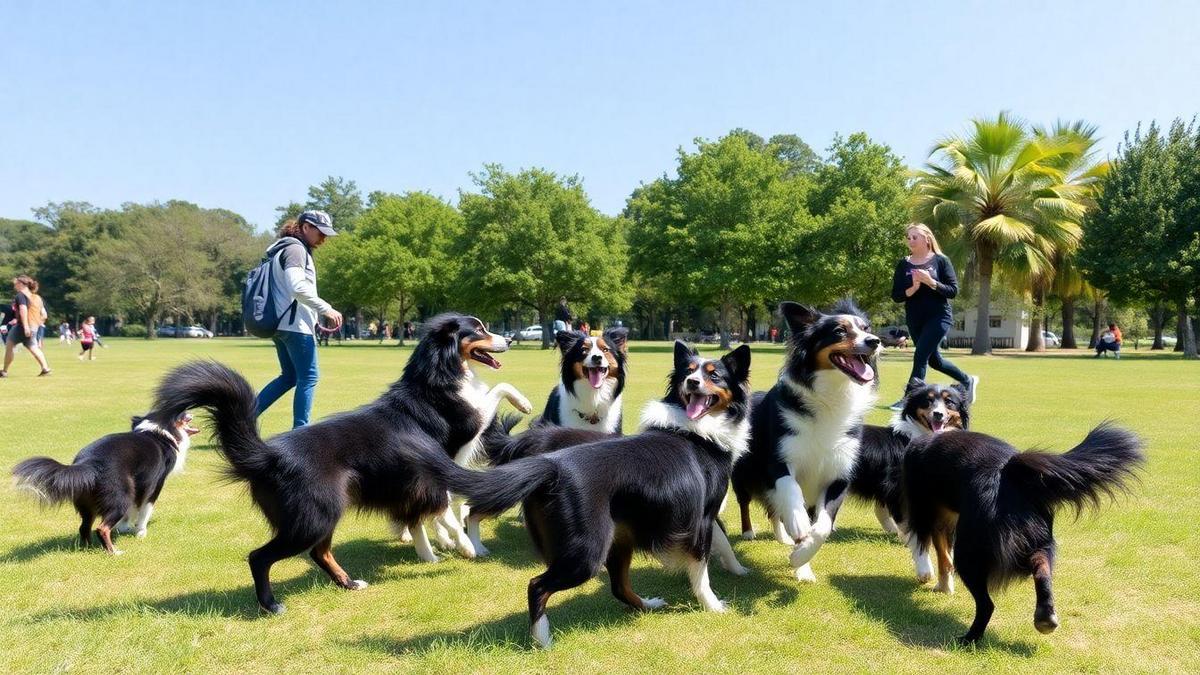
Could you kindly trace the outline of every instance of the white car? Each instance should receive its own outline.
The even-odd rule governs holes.
[[[516,335],[516,340],[521,341],[541,341],[543,337],[543,327],[539,325],[532,325],[518,331]]]
[[[1049,331],[1043,331],[1043,340],[1046,347],[1061,347],[1061,340],[1057,335]]]

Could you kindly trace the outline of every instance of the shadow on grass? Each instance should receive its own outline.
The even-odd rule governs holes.
[[[864,576],[830,575],[830,584],[853,603],[857,611],[863,612],[883,623],[891,634],[904,645],[925,648],[963,649],[968,651],[974,647],[957,647],[953,638],[966,632],[967,625],[954,614],[924,607],[914,599],[916,593],[932,593],[929,589],[917,586],[914,581],[883,575]],[[1038,651],[1035,644],[1023,641],[1018,642],[996,639],[993,633],[986,633],[980,645],[984,648],[994,648],[1016,656],[1031,657]],[[974,605],[968,594],[964,593],[963,619],[973,618]]]
[[[565,601],[552,597],[547,612],[554,632],[608,628],[629,623],[644,614],[703,612],[689,590],[686,575],[657,568],[635,568],[631,574],[634,591],[645,597],[663,597],[669,604],[664,608],[643,613],[632,609],[612,597],[608,573],[603,572],[585,585],[595,588],[595,592],[574,595]],[[401,639],[385,635],[364,636],[346,643],[351,647],[398,656],[421,655],[443,649],[499,649],[515,652],[526,652],[532,650],[528,612],[520,611],[480,624],[455,631],[447,631]],[[744,578],[727,574],[716,562],[709,562],[714,591],[726,600],[728,609],[742,615],[750,615],[757,600],[769,596],[771,605],[788,604],[796,598],[797,590],[794,584],[785,585],[754,572]],[[525,598],[526,587],[512,588],[513,595]]]
[[[91,548],[83,548],[80,544],[77,530],[72,530],[69,535],[57,536],[52,536],[37,542],[32,542],[18,546],[0,557],[0,564],[29,562],[45,555],[76,552],[85,553],[89,551],[102,551],[101,547],[97,545]],[[74,518],[76,525],[78,524],[78,518]],[[114,542],[118,540],[115,536]]]
[[[898,550],[906,552],[897,535],[886,532],[880,528],[850,526],[844,527],[838,526],[830,540],[845,543],[861,542],[870,543],[892,544],[896,546]]]
[[[269,616],[258,608],[247,565],[243,562],[228,569],[227,574],[242,576],[247,583],[243,587],[235,589],[197,591],[157,600],[116,602],[82,609],[66,609],[52,611],[30,617],[33,623],[51,622],[61,619],[91,621],[106,620],[118,615],[139,614],[146,611],[195,616],[220,616],[233,619],[250,620]],[[387,542],[363,538],[334,545],[334,554],[352,578],[374,583],[379,579],[384,568],[391,568],[394,574],[406,578],[426,578],[453,573],[448,567],[420,562],[411,546],[398,547]],[[289,605],[289,597],[320,584],[332,585],[326,574],[314,566],[308,571],[287,580],[272,579],[272,587],[277,599]],[[307,554],[298,557],[309,560]]]

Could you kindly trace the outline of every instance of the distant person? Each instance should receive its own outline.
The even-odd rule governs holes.
[[[978,376],[969,376],[943,357],[937,349],[953,325],[952,311],[949,300],[955,297],[958,291],[956,274],[951,262],[942,252],[932,231],[925,224],[915,223],[906,228],[906,241],[911,253],[897,263],[893,279],[892,300],[905,303],[906,323],[914,345],[913,367],[907,382],[914,378],[925,380],[927,365],[955,379],[967,388],[969,401],[974,403],[979,380]],[[897,412],[903,408],[903,397],[889,407]]]
[[[48,311],[42,301],[40,311],[40,323],[37,330],[36,340],[39,348],[44,348],[44,339],[46,330],[45,325],[49,317]],[[36,280],[32,280],[31,292],[40,299],[39,292],[39,284]]]
[[[80,338],[81,351],[77,357],[81,362],[86,355],[89,361],[95,360],[94,348],[98,335],[95,325],[95,316],[88,316],[80,328],[79,338]]]
[[[319,330],[321,316],[333,322],[329,330],[339,329],[344,321],[342,315],[318,295],[316,270],[312,252],[326,241],[327,237],[336,235],[330,216],[322,211],[307,211],[282,226],[277,240],[268,250],[280,257],[281,265],[272,265],[273,287],[285,289],[278,301],[291,309],[283,313],[274,340],[281,371],[280,375],[264,387],[257,396],[256,413],[260,415],[285,393],[294,387],[293,408],[293,428],[306,425],[309,420],[318,373],[315,335]]]
[[[60,324],[59,329],[60,344],[65,344],[69,345],[73,344],[74,336],[69,322],[65,320]]]
[[[1116,358],[1120,359],[1120,350],[1123,338],[1122,333],[1115,323],[1109,323],[1107,330],[1102,333],[1096,344],[1096,353],[1094,358],[1098,358],[1102,355],[1109,351],[1113,352]]]
[[[411,339],[415,338],[415,327],[412,321],[405,321],[403,329],[403,339]]]
[[[41,368],[40,376],[50,375],[51,371],[41,348],[37,341],[38,328],[43,324],[43,302],[33,289],[37,288],[36,282],[27,275],[21,275],[13,279],[13,287],[16,294],[13,303],[14,311],[5,342],[4,366],[0,373],[0,378],[7,377],[9,368],[15,356],[15,350],[18,345],[24,345]]]
[[[571,312],[567,304],[567,298],[564,296],[560,298],[559,303],[555,310],[555,320],[553,325],[555,333],[562,331],[567,331],[571,330],[571,326],[573,319]]]

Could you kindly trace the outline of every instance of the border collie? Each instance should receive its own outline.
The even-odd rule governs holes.
[[[915,377],[908,383],[901,411],[895,413],[887,426],[863,425],[858,458],[848,488],[850,494],[872,503],[879,523],[886,532],[900,534],[897,523],[903,520],[900,492],[900,474],[906,448],[912,440],[954,429],[969,429],[969,395],[962,384],[947,386],[927,383]]]
[[[988,590],[999,589],[1016,580],[1033,575],[1036,598],[1034,628],[1048,634],[1059,626],[1051,589],[1051,575],[1056,546],[1052,533],[1056,508],[1069,503],[1078,513],[1089,506],[1099,507],[1103,496],[1127,490],[1144,458],[1139,439],[1132,433],[1105,422],[1091,431],[1079,445],[1062,455],[1031,450],[1023,453],[997,438],[969,431],[939,434],[915,440],[910,446],[903,464],[903,497],[914,558],[934,546],[938,561],[939,587],[952,593],[951,575],[955,569],[975,601],[975,617],[967,633],[957,639],[962,644],[979,641],[995,608]]]
[[[230,477],[248,482],[252,498],[272,527],[274,538],[248,555],[259,606],[274,614],[285,611],[272,592],[268,573],[275,562],[304,552],[343,589],[365,588],[366,582],[354,580],[339,566],[331,551],[333,532],[347,506],[385,513],[395,528],[408,527],[413,534],[418,556],[427,563],[437,561],[424,526],[430,519],[456,539],[451,543],[465,557],[475,557],[475,549],[451,509],[446,484],[425,468],[420,456],[432,453],[465,463],[478,451],[480,433],[490,425],[502,398],[528,413],[530,403],[507,383],[487,390],[470,369],[476,363],[495,369],[501,365],[491,354],[508,350],[507,341],[489,332],[479,318],[446,313],[429,321],[399,380],[373,403],[264,440],[259,437],[255,415],[255,393],[243,377],[218,363],[198,362],[184,365],[166,377],[157,392],[157,409],[171,411],[204,408],[213,416],[218,447],[230,463]]]
[[[528,533],[548,568],[529,582],[528,597],[532,636],[538,646],[549,647],[552,639],[545,606],[553,593],[579,586],[607,566],[614,596],[637,610],[663,607],[663,599],[640,597],[631,586],[629,570],[634,550],[650,552],[668,566],[686,566],[694,595],[705,609],[723,612],[724,606],[710,588],[707,567],[709,552],[721,528],[715,521],[727,490],[732,461],[746,449],[749,431],[748,400],[749,348],[744,345],[716,360],[704,359],[682,342],[675,342],[674,365],[664,399],[646,405],[637,435],[606,439],[516,461],[482,473],[468,471],[442,459],[435,466],[445,474],[453,492],[466,495],[475,516],[496,515],[522,501]]]
[[[866,317],[849,301],[842,301],[829,315],[794,302],[783,302],[778,309],[790,328],[786,355],[778,383],[768,392],[753,395],[750,451],[738,461],[733,470],[733,488],[740,507],[743,538],[754,537],[748,509],[753,498],[765,503],[777,540],[796,544],[789,559],[800,581],[816,581],[809,562],[832,531],[836,511],[841,504],[857,458],[863,417],[876,400],[875,360],[881,348],[879,338],[870,333]]]
[[[622,419],[621,396],[625,387],[628,329],[621,327],[607,329],[600,337],[593,337],[578,331],[560,331],[555,335],[561,353],[560,381],[550,394],[543,415],[531,425],[548,424],[565,427],[600,431],[611,434],[620,434]]]
[[[21,462],[12,469],[17,487],[32,490],[42,501],[53,504],[72,501],[81,518],[79,530],[80,544],[85,547],[92,543],[92,525],[98,516],[101,521],[96,533],[106,552],[119,556],[122,552],[114,547],[110,532],[135,533],[138,538],[146,537],[147,525],[168,475],[183,470],[191,436],[199,431],[190,425],[192,418],[190,414],[163,415],[153,411],[146,416],[132,418],[132,431],[104,436],[83,448],[68,466],[48,457],[34,457]]]

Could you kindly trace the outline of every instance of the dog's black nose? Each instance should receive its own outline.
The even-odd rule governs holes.
[[[600,355],[594,355],[590,358],[594,364],[599,364],[603,362],[603,357]]]
[[[699,384],[696,380],[688,379],[686,382],[686,388],[689,390],[695,390],[699,388]]]
[[[934,411],[931,416],[936,421],[940,421],[944,418],[944,414],[939,411]]]
[[[871,337],[864,341],[867,346],[873,350],[879,347],[881,342],[879,338],[875,337]]]

